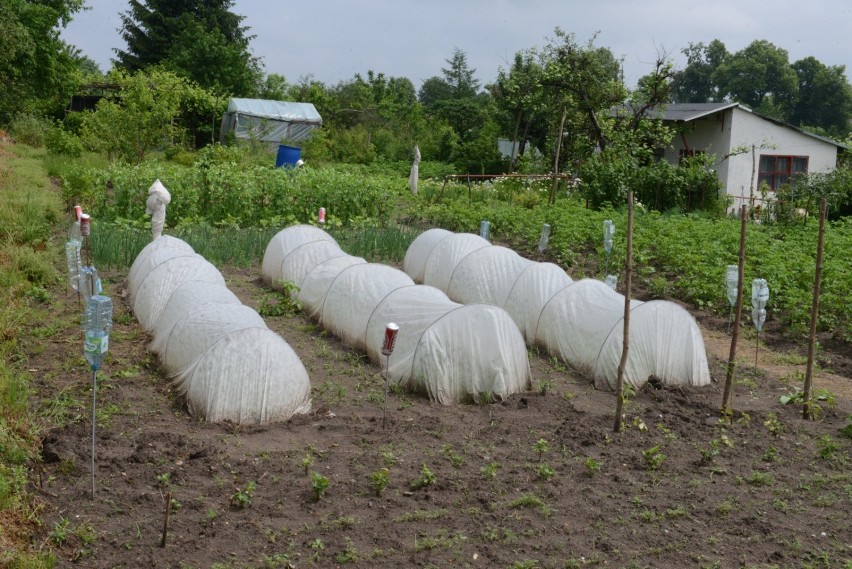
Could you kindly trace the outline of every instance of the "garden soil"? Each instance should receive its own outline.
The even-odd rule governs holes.
[[[211,424],[190,416],[146,349],[148,338],[133,317],[124,294],[124,273],[105,274],[106,291],[116,302],[109,356],[98,374],[95,484],[92,496],[91,445],[91,374],[82,356],[78,299],[56,289],[55,320],[33,324],[33,334],[47,338],[47,348],[31,352],[27,364],[35,383],[34,402],[51,412],[33,492],[40,498],[42,524],[34,548],[55,551],[57,567],[103,568],[448,567],[723,567],[850,567],[852,555],[851,371],[820,369],[816,375],[820,410],[817,421],[802,420],[800,406],[778,401],[802,388],[802,350],[767,331],[755,368],[753,336],[741,339],[734,388],[734,415],[729,423],[718,420],[730,341],[724,320],[700,313],[714,382],[706,388],[642,388],[624,405],[624,431],[614,432],[615,397],[546,354],[531,350],[533,381],[530,391],[493,404],[439,406],[420,394],[392,389],[385,408],[382,370],[299,314],[265,319],[300,355],[313,385],[313,412],[287,422],[260,426]],[[259,269],[224,269],[227,284],[246,304],[258,308],[272,298],[259,279]],[[820,363],[849,362],[849,345],[835,353],[820,352]]]

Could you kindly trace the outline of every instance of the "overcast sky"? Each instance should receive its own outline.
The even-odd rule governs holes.
[[[680,51],[689,44],[720,39],[732,53],[762,38],[788,51],[790,62],[812,55],[826,65],[846,65],[848,79],[852,62],[852,0],[812,0],[808,2],[788,0],[715,0],[711,1],[651,0],[307,0],[299,2],[262,0],[236,0],[231,11],[245,17],[243,22],[255,37],[250,44],[254,55],[262,58],[265,73],[281,73],[291,84],[308,75],[331,86],[372,70],[387,76],[408,77],[418,89],[424,80],[441,74],[455,47],[464,51],[482,86],[494,80],[500,67],[508,68],[515,52],[547,44],[556,26],[574,34],[583,43],[599,31],[595,45],[610,48],[616,57],[624,58],[625,80],[630,86],[650,70],[659,50],[670,54],[679,68],[686,64]],[[116,48],[126,48],[118,33],[120,13],[129,9],[123,0],[85,0],[92,9],[78,14],[61,35],[107,71]]]

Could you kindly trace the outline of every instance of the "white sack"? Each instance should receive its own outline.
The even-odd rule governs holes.
[[[166,215],[166,206],[171,202],[171,195],[158,178],[148,190],[149,196],[146,203],[146,213],[152,215],[152,236],[153,240],[157,239],[161,236],[165,221]]]

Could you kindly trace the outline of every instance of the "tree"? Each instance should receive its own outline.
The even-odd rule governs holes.
[[[674,73],[672,88],[672,101],[678,103],[696,103],[717,102],[722,98],[714,78],[714,74],[717,68],[726,60],[729,55],[725,46],[720,40],[715,39],[707,45],[701,42],[695,44],[691,43],[682,52],[687,58],[687,64],[685,68]]]
[[[474,75],[476,70],[468,66],[466,53],[458,48],[454,48],[452,57],[445,61],[449,64],[449,68],[442,68],[445,82],[450,86],[452,98],[457,99],[466,99],[475,97],[479,91],[479,81],[475,79]]]
[[[140,163],[152,149],[169,145],[182,136],[176,121],[180,114],[182,101],[194,87],[185,80],[169,72],[156,69],[131,75],[118,71],[111,73],[110,80],[121,85],[117,101],[105,98],[98,102],[95,112],[89,113],[83,120],[83,139],[90,149],[106,152],[110,159],[118,158],[133,163]]]
[[[224,94],[248,96],[253,94],[260,79],[260,61],[250,55],[249,43],[253,36],[246,36],[247,27],[240,26],[244,18],[229,11],[234,0],[129,0],[130,10],[121,14],[122,23],[121,34],[127,45],[126,50],[115,50],[120,66],[131,73],[156,65],[161,65],[186,78],[193,80],[201,86]]]
[[[59,38],[59,29],[65,26],[82,7],[82,0],[1,0],[0,5],[0,85],[0,121],[6,123],[16,114],[22,112],[57,114],[63,109],[77,85],[80,75],[71,47]]]
[[[796,74],[798,86],[798,97],[789,118],[790,123],[797,125],[823,128],[828,133],[841,138],[845,137],[850,132],[850,120],[852,120],[852,89],[845,75],[845,66],[834,66],[828,67],[813,57],[807,57],[794,63],[792,67]]]
[[[748,46],[728,57],[718,66],[713,75],[714,81],[719,85],[719,93],[734,101],[746,104],[754,109],[783,120],[790,114],[796,99],[797,87],[796,73],[789,64],[787,51],[765,40],[756,40]]]

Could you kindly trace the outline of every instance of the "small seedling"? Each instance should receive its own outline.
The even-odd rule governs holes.
[[[435,484],[437,480],[435,476],[425,463],[422,466],[420,479],[419,478],[412,482],[412,489],[418,489],[427,486],[431,486]]]
[[[388,486],[389,482],[389,471],[386,467],[371,473],[371,477],[373,481],[375,492],[377,497],[380,497],[384,489]]]
[[[70,522],[66,517],[61,517],[59,521],[54,524],[54,528],[50,534],[50,540],[56,545],[60,546],[67,540],[69,531],[68,528]]]
[[[241,508],[244,508],[250,506],[255,491],[257,487],[256,482],[252,481],[248,481],[243,489],[238,488],[231,498],[231,503]]]
[[[538,465],[536,471],[539,478],[545,481],[550,480],[556,474],[555,470],[543,463]]]
[[[381,457],[386,467],[389,468],[397,464],[398,460],[391,450],[382,450],[381,453]]]
[[[315,502],[318,502],[322,497],[328,488],[330,483],[328,478],[314,471],[311,475],[311,487],[314,493],[313,497]]]
[[[660,447],[657,445],[642,452],[642,455],[646,462],[650,470],[657,470],[661,465],[667,456],[660,452]]]
[[[777,417],[776,413],[769,413],[766,420],[763,423],[767,428],[773,437],[778,438],[783,430],[783,426]]]
[[[549,443],[545,438],[541,438],[533,444],[532,449],[537,452],[539,456],[538,461],[541,462],[544,453],[546,453],[550,451]]]
[[[158,484],[162,487],[168,487],[170,483],[170,473],[167,472],[157,475],[156,479]]]
[[[492,462],[487,465],[480,468],[480,472],[483,477],[487,479],[492,479],[496,478],[497,471],[499,467],[499,464],[495,462]]]
[[[837,452],[840,450],[838,444],[830,435],[827,434],[817,439],[816,443],[819,457],[827,461],[837,461],[842,463],[846,462],[842,452]]]
[[[552,389],[554,382],[552,379],[540,379],[539,382],[539,390],[541,395],[546,396],[548,392]]]
[[[777,448],[771,445],[763,454],[762,459],[765,462],[776,462],[779,458],[779,454]]]
[[[310,468],[314,462],[314,457],[310,454],[306,454],[301,463],[306,475],[308,474]]]
[[[591,457],[587,457],[584,462],[586,468],[587,474],[591,477],[601,470],[601,463],[597,460]]]
[[[460,455],[456,453],[454,447],[450,444],[445,444],[442,448],[442,453],[450,462],[454,468],[460,468],[464,462],[464,458]]]
[[[708,449],[698,449],[701,455],[701,459],[700,463],[703,465],[708,465],[713,462],[713,460],[719,453],[718,449],[721,442],[717,439],[712,439],[709,444],[710,445]]]

